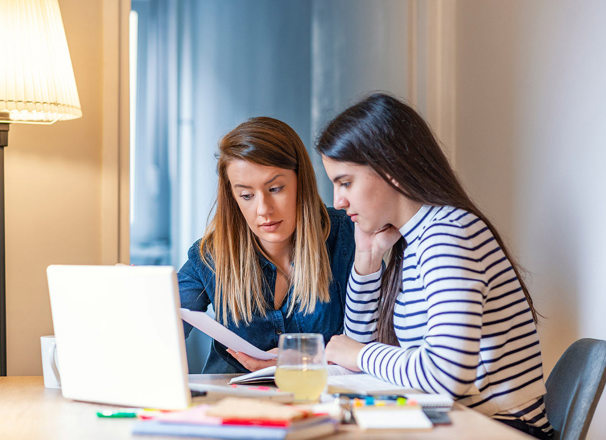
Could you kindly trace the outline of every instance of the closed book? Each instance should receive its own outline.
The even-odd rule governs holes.
[[[194,424],[163,422],[157,420],[139,421],[134,424],[132,433],[139,435],[153,435],[195,437],[238,440],[254,440],[258,439],[277,440],[299,440],[312,439],[335,433],[337,429],[336,421],[329,418],[321,417],[314,420],[308,420],[303,423],[293,423],[288,427],[253,425],[232,425],[228,424],[214,425]]]

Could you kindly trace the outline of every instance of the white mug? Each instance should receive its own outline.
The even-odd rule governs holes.
[[[40,336],[41,343],[42,365],[44,382],[44,386],[48,388],[61,388],[61,384],[57,356],[56,343],[54,334],[49,336]]]

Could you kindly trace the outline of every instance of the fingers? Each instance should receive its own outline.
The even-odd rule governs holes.
[[[276,364],[276,360],[260,360],[249,356],[243,353],[235,351],[231,349],[227,349],[227,352],[237,360],[241,364],[250,371],[254,371],[271,366]]]
[[[252,371],[252,366],[250,360],[251,358],[245,354],[228,349],[227,352],[232,356],[242,365],[247,369],[251,371]]]

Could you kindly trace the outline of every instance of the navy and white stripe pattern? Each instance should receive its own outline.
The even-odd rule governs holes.
[[[407,241],[403,259],[402,287],[395,304],[393,323],[400,347],[375,342],[382,271],[364,276],[358,275],[353,267],[347,292],[345,325],[345,334],[360,342],[367,343],[358,356],[358,366],[364,371],[400,386],[416,388],[431,393],[448,393],[461,403],[488,415],[508,414],[549,431],[551,427],[546,419],[542,397],[545,393],[539,340],[531,312],[513,268],[485,223],[473,214],[450,207],[423,206],[400,231]]]

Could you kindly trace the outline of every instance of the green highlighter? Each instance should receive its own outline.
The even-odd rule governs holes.
[[[132,411],[116,411],[106,410],[104,411],[99,411],[96,413],[98,418],[136,418],[138,414],[138,412]]]

